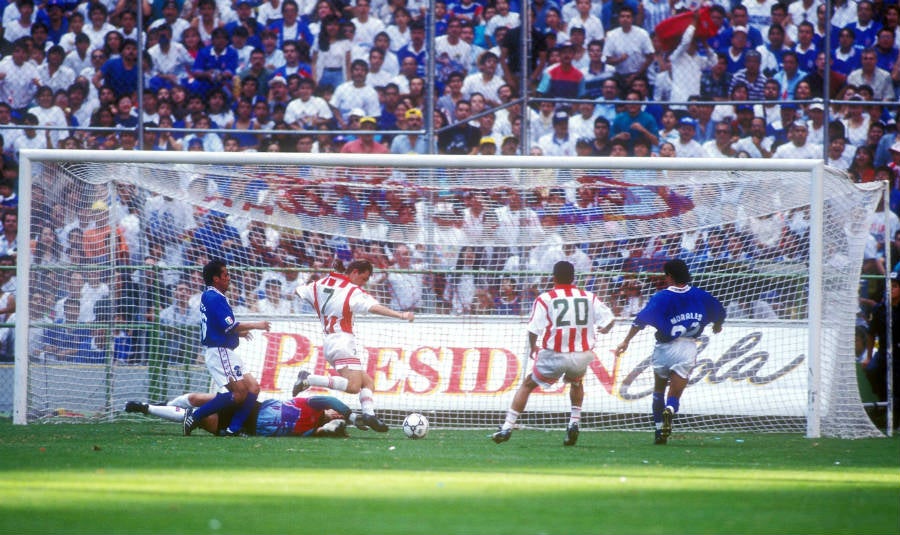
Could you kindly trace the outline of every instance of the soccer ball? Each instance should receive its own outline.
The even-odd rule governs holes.
[[[411,439],[419,439],[423,438],[427,435],[429,424],[427,418],[423,415],[419,413],[410,413],[405,419],[402,426],[406,436]]]

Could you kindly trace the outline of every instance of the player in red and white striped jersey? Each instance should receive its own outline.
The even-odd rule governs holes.
[[[498,431],[490,437],[499,444],[508,440],[519,415],[524,411],[531,392],[539,385],[545,388],[551,387],[562,377],[570,386],[571,413],[564,445],[569,446],[574,445],[578,438],[581,407],[584,397],[582,381],[589,364],[595,357],[593,347],[596,341],[596,328],[605,333],[610,331],[614,318],[612,311],[593,294],[574,286],[574,266],[565,260],[554,264],[553,274],[554,288],[538,296],[533,305],[531,317],[527,326],[531,355],[535,360],[532,372],[518,389],[507,412],[506,419]]]
[[[362,416],[361,423],[383,433],[389,429],[375,416],[373,396],[374,381],[366,372],[356,351],[356,341],[353,331],[354,314],[372,313],[413,322],[414,316],[413,311],[399,312],[382,305],[362,289],[373,273],[373,265],[365,260],[354,260],[344,270],[343,263],[337,262],[337,269],[326,277],[297,288],[296,292],[299,297],[313,306],[323,327],[324,339],[324,355],[329,365],[338,372],[339,376],[327,376],[311,375],[307,370],[301,370],[292,392],[293,396],[313,385],[351,393],[359,393]]]

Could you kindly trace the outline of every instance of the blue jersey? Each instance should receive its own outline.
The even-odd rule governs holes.
[[[661,343],[666,343],[680,337],[698,337],[709,323],[720,323],[725,320],[726,312],[722,304],[706,291],[688,285],[683,288],[671,287],[656,293],[634,319],[633,326],[640,328],[650,325],[656,329],[656,340]]]
[[[209,347],[222,347],[235,350],[239,343],[239,337],[234,330],[238,324],[234,317],[232,309],[224,295],[215,288],[210,287],[202,293],[200,306],[201,318],[201,329],[202,345]]]

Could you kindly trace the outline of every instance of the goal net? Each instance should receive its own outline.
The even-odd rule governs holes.
[[[661,266],[668,258],[684,258],[694,274],[694,282],[726,304],[729,317],[722,334],[705,334],[677,422],[679,431],[753,431],[855,437],[880,435],[860,404],[855,371],[854,332],[860,270],[872,215],[884,192],[881,184],[857,185],[820,162],[682,159],[389,156],[317,154],[22,151],[20,232],[33,240],[18,259],[20,305],[16,327],[16,423],[120,419],[126,400],[165,401],[185,392],[210,389],[199,342],[198,301],[203,288],[201,268],[210,258],[225,258],[232,276],[229,298],[239,319],[269,319],[273,328],[241,342],[238,352],[262,386],[261,398],[288,398],[298,370],[331,373],[321,352],[322,334],[312,310],[294,297],[295,287],[325,275],[335,260],[369,259],[377,268],[366,290],[390,308],[416,311],[414,324],[373,316],[358,319],[358,351],[375,381],[375,408],[395,427],[410,410],[425,413],[435,428],[496,427],[532,363],[527,356],[525,326],[534,297],[549,287],[552,264],[565,258],[576,266],[577,284],[598,294],[617,314],[615,329],[600,337],[586,379],[581,429],[650,430],[653,329],[644,329],[621,356],[612,353],[648,296],[662,287]],[[563,384],[533,393],[519,424],[527,428],[562,429],[568,419],[569,403]],[[356,396],[332,393],[357,409]]]

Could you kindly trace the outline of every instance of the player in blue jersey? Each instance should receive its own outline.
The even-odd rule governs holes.
[[[677,259],[665,262],[664,271],[669,287],[654,294],[642,310],[637,314],[627,335],[615,351],[617,355],[626,351],[632,338],[647,325],[656,328],[656,344],[651,357],[655,378],[652,407],[655,430],[655,444],[665,445],[672,429],[672,421],[679,408],[679,400],[688,382],[688,377],[695,363],[698,350],[697,339],[702,333],[706,325],[712,324],[713,333],[719,333],[726,318],[726,311],[718,300],[705,291],[690,285],[691,275],[684,261]],[[666,386],[670,389],[666,398]]]
[[[269,321],[245,322],[236,321],[231,307],[225,295],[230,285],[230,278],[226,263],[221,260],[213,260],[204,266],[203,275],[207,288],[201,296],[201,343],[206,347],[205,360],[208,370],[220,388],[224,387],[228,391],[219,393],[209,401],[196,409],[187,409],[183,422],[183,431],[186,436],[206,417],[232,405],[238,406],[230,423],[223,431],[224,436],[241,435],[244,422],[255,406],[260,387],[256,379],[250,373],[245,373],[242,361],[234,352],[241,337],[249,339],[253,329],[270,330]]]

